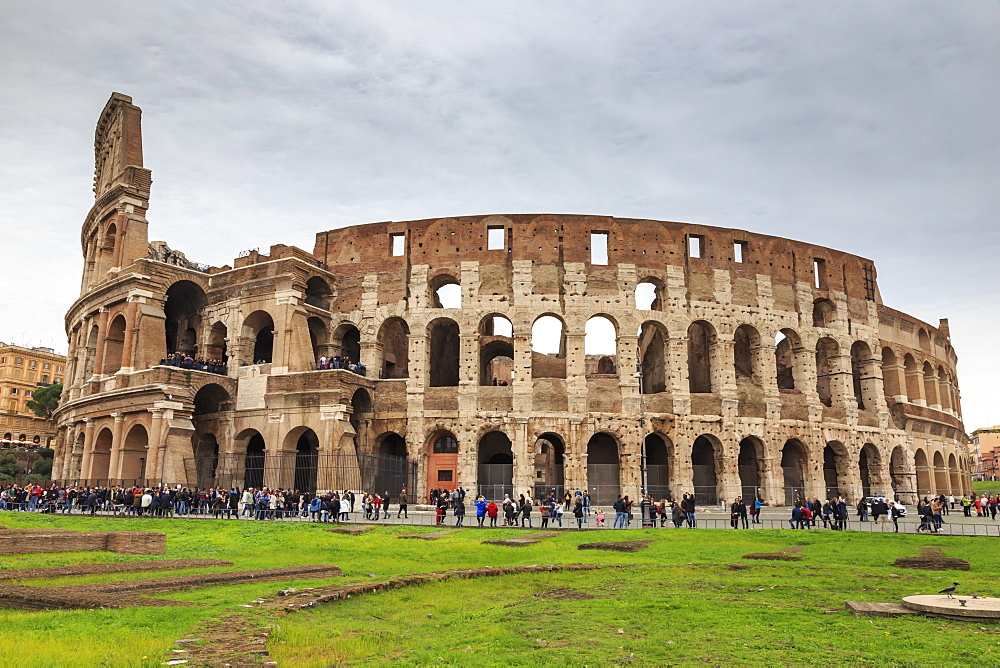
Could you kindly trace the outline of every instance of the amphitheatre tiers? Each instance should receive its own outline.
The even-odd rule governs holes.
[[[142,163],[140,111],[126,95],[114,94],[100,117],[95,144],[95,203],[84,223],[81,238],[85,262],[81,294],[66,315],[71,364],[58,416],[55,477],[74,482],[365,490],[426,496],[428,490],[460,486],[489,495],[586,489],[600,502],[645,491],[658,498],[694,491],[702,504],[758,494],[775,505],[797,498],[881,494],[911,502],[917,495],[971,491],[954,351],[945,319],[935,326],[882,304],[872,260],[799,241],[704,225],[583,215],[487,215],[369,224],[319,232],[312,252],[285,245],[241,253],[229,267],[200,266],[161,242],[150,243],[146,216],[152,179]]]

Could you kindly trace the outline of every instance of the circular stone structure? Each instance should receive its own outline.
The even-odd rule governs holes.
[[[977,598],[955,595],[952,599],[944,595],[937,594],[933,595],[916,595],[903,598],[903,606],[927,615],[972,621],[1000,621],[1000,598],[983,597]]]
[[[147,233],[151,172],[143,167],[139,108],[116,92],[100,116],[95,139],[95,201],[81,228],[84,268],[81,293],[65,315],[71,363],[60,407],[53,478],[80,483],[125,483],[389,492],[394,500],[404,487],[411,503],[425,501],[429,490],[462,488],[490,496],[586,490],[597,505],[646,492],[658,499],[693,493],[702,505],[757,495],[777,506],[805,497],[884,495],[912,502],[920,495],[968,493],[971,486],[956,367],[946,319],[934,325],[883,305],[872,260],[812,244],[739,230],[675,222],[597,216],[536,214],[488,215],[368,224],[317,233],[313,251],[282,245],[240,253],[230,266],[199,266]]]

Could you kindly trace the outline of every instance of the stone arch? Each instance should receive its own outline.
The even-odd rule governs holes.
[[[167,354],[179,352],[195,357],[199,356],[198,334],[201,328],[202,312],[206,305],[207,299],[204,290],[197,284],[188,280],[175,281],[167,290],[164,307],[165,349]]]
[[[840,441],[829,441],[824,448],[822,464],[826,498],[830,499],[841,496],[846,498],[850,489],[849,456],[847,448]]]
[[[923,401],[922,382],[923,378],[920,367],[912,354],[908,353],[904,356],[904,363],[907,399],[909,403],[921,404]]]
[[[714,369],[713,351],[716,341],[716,332],[714,327],[709,323],[703,320],[693,321],[686,332],[688,339],[687,354],[689,389],[690,393],[710,393],[714,391],[713,385]]]
[[[823,298],[815,300],[813,304],[813,311],[812,315],[813,321],[813,326],[819,328],[828,328],[833,327],[836,321],[836,315],[837,311],[836,307],[831,300]]]
[[[532,337],[531,341],[532,357],[532,378],[566,378],[566,326],[562,318],[552,313],[546,313],[540,315],[532,324]]]
[[[451,431],[440,430],[432,433],[428,441],[427,468],[428,490],[435,490],[452,489],[458,486],[458,479],[457,475],[459,446],[457,438]]]
[[[862,488],[862,496],[866,498],[870,497],[874,494],[880,494],[884,495],[888,492],[883,475],[882,457],[878,448],[870,442],[864,444],[859,453],[858,467]]]
[[[410,326],[401,318],[388,318],[378,330],[378,342],[382,344],[382,378],[410,378]]]
[[[148,432],[142,424],[136,423],[128,431],[123,441],[121,455],[121,464],[119,477],[124,481],[132,480],[141,481],[137,484],[144,484],[147,476],[148,447],[149,443]]]
[[[380,435],[375,440],[375,452],[376,458],[372,481],[368,488],[377,493],[399,494],[402,489],[410,487],[408,457],[408,448],[405,438],[398,433],[390,431]]]
[[[427,375],[430,387],[444,387],[455,386],[459,385],[460,351],[460,333],[459,326],[455,321],[448,318],[437,318],[428,325],[428,349],[427,356],[428,364]]]
[[[661,311],[665,302],[666,288],[665,284],[660,279],[653,277],[647,277],[636,283],[634,294],[635,300],[635,308],[641,310],[646,310]]]
[[[113,439],[113,434],[111,428],[105,427],[99,431],[95,439],[91,456],[90,478],[95,481],[106,480],[110,477],[111,454]]]
[[[734,363],[737,382],[742,378],[756,381],[759,385],[760,373],[754,358],[754,350],[761,344],[761,337],[756,328],[748,324],[741,324],[734,333]]]
[[[646,321],[641,326],[638,333],[639,360],[641,373],[641,394],[653,394],[667,391],[667,384],[666,361],[668,357],[667,346],[668,335],[666,329],[661,323],[654,321]]]
[[[887,401],[893,400],[897,397],[902,395],[899,380],[899,369],[897,357],[890,347],[884,347],[882,350],[882,372],[883,390]]]
[[[100,335],[99,326],[95,324],[91,326],[85,347],[86,349],[86,361],[84,367],[84,372],[82,380],[86,381],[93,376],[96,358],[97,348],[99,344]]]
[[[266,310],[258,310],[253,312],[244,319],[242,329],[243,337],[253,342],[253,349],[249,363],[253,364],[260,363],[271,363],[273,359],[273,352],[275,325],[272,316]]]
[[[462,294],[461,283],[455,276],[444,273],[434,277],[428,282],[429,298],[429,302],[433,308],[449,308],[456,309],[461,308],[462,302]]]
[[[933,493],[933,484],[931,470],[926,453],[922,448],[917,448],[914,452],[914,464],[916,475],[916,494],[921,497]]]
[[[591,316],[586,322],[584,330],[585,334],[584,341],[585,355],[589,358],[597,355],[595,372],[599,374],[617,374],[617,347],[618,329],[616,321],[609,316],[604,314]]]
[[[534,495],[536,499],[544,499],[549,492],[554,492],[556,499],[561,501],[565,484],[565,443],[561,436],[551,432],[547,432],[538,436],[533,449],[534,455]]]
[[[319,439],[315,431],[308,427],[300,426],[288,431],[283,440],[282,453],[294,453],[294,472],[292,482],[293,489],[315,493],[317,484],[319,449]]]
[[[326,323],[320,318],[312,316],[307,319],[307,328],[308,328],[314,368],[319,368],[319,358],[326,357],[329,350],[328,339],[329,335]]]
[[[598,432],[589,439],[587,446],[588,480],[589,495],[594,505],[611,505],[621,493],[620,476],[620,453],[618,440],[611,434],[604,432]]]
[[[941,451],[935,451],[933,457],[934,476],[935,488],[932,492],[937,495],[950,493],[950,482],[948,472],[945,466],[945,461]]]
[[[238,447],[237,452],[242,450],[244,454],[243,468],[244,472],[243,487],[259,489],[264,487],[266,459],[266,443],[261,433],[254,429],[246,429],[238,435],[235,440]]]
[[[118,242],[118,231],[115,223],[111,222],[105,229],[101,242],[99,253],[99,277],[103,277],[114,265],[117,258]]]
[[[960,495],[964,491],[961,478],[961,472],[959,468],[957,459],[954,453],[950,453],[948,459],[948,468],[950,480],[950,494],[955,495]]]
[[[696,503],[703,505],[714,505],[718,503],[718,473],[722,467],[723,450],[722,443],[714,436],[707,434],[702,434],[696,438],[692,445],[691,452],[691,458],[693,473],[692,481]]]
[[[317,276],[313,276],[307,280],[305,288],[305,303],[310,306],[329,311],[331,302],[332,292],[329,284],[324,278]]]
[[[116,373],[122,368],[125,354],[124,343],[127,325],[125,315],[119,314],[112,319],[105,336],[103,364],[102,373],[107,375]]]
[[[670,439],[665,435],[653,432],[647,435],[644,440],[646,464],[646,487],[645,491],[655,499],[671,499],[672,495],[670,486],[671,470],[670,463],[672,459],[674,447]]]
[[[753,499],[760,495],[760,490],[766,477],[766,453],[764,443],[758,438],[751,435],[740,440],[737,460],[738,472],[740,483],[740,495],[746,500]]]
[[[479,494],[489,498],[502,498],[504,494],[514,495],[513,478],[514,457],[510,438],[502,431],[494,430],[486,433],[479,439],[478,448],[478,484]]]
[[[922,368],[925,401],[927,406],[940,406],[940,402],[937,391],[937,380],[936,371],[929,361],[925,361]]]
[[[775,338],[776,383],[780,390],[797,390],[797,380],[802,374],[801,364],[798,358],[798,354],[802,347],[801,339],[796,331],[788,328],[782,328]]]
[[[340,357],[341,368],[346,368],[347,364],[360,362],[361,351],[360,342],[360,331],[355,323],[349,321],[339,322],[329,338],[328,358]]]
[[[780,465],[783,476],[784,500],[785,505],[793,505],[796,500],[806,497],[806,473],[808,462],[808,452],[801,440],[792,438],[786,441],[781,451]]]
[[[918,331],[918,343],[919,347],[923,350],[931,351],[931,343],[930,338],[928,333],[925,329],[921,327]]]
[[[479,355],[480,385],[509,385],[513,379],[514,358],[513,331],[511,322],[504,316],[496,314],[491,314],[482,319],[479,326]],[[497,331],[506,332],[511,334],[496,334]]]
[[[941,364],[937,367],[938,389],[939,402],[943,411],[948,412],[952,410],[951,395],[951,391],[952,383],[950,375]],[[954,494],[954,485],[952,485]]]
[[[217,360],[223,364],[226,364],[228,360],[228,346],[227,342],[228,334],[228,328],[223,322],[218,321],[212,325],[209,334],[209,338],[205,350],[205,355],[208,360]]]
[[[196,431],[192,436],[192,445],[197,479],[196,484],[201,489],[217,486],[216,478],[218,469],[220,447],[215,433]]]
[[[196,418],[200,416],[207,415],[232,410],[232,399],[230,393],[222,386],[216,383],[205,383],[196,393],[193,399],[194,407],[192,416]]]

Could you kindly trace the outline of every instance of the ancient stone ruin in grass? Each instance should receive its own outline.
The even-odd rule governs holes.
[[[963,559],[944,556],[941,547],[933,546],[921,547],[918,555],[914,557],[901,557],[895,560],[894,565],[901,568],[929,570],[970,570],[970,564]]]

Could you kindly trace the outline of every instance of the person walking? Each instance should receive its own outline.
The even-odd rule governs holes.
[[[525,527],[525,522],[530,529],[532,526],[531,514],[532,506],[532,501],[530,498],[526,498],[520,509],[521,513],[521,528]]]
[[[900,508],[896,505],[894,501],[889,501],[889,511],[894,527],[894,532],[898,532],[899,528],[898,521],[902,514]]]
[[[494,501],[490,500],[486,507],[486,512],[489,519],[490,525],[489,523],[490,528],[497,528],[497,520],[499,512],[499,508]]]
[[[454,507],[453,510],[456,522],[455,527],[462,527],[466,509],[463,499],[459,498],[453,502]]]
[[[401,491],[399,499],[399,506],[397,514],[398,519],[401,513],[404,518],[408,519],[408,496],[404,487]]]

